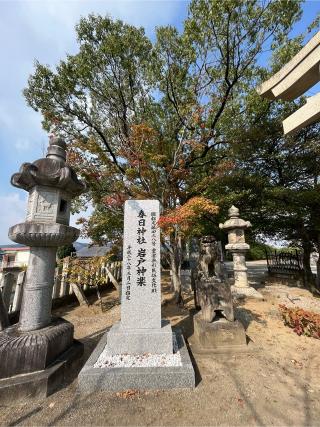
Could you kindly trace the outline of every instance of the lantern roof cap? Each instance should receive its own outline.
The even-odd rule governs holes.
[[[23,189],[30,192],[34,186],[40,185],[60,189],[66,191],[73,197],[79,195],[85,191],[85,184],[77,178],[77,176],[73,169],[66,163],[66,143],[60,138],[51,136],[49,142],[46,158],[42,158],[37,160],[32,163],[23,163],[18,173],[13,174],[11,178],[11,184],[16,187]]]
[[[228,212],[228,216],[232,218],[233,217],[239,217],[239,209],[233,205],[232,204],[231,208],[229,208]]]
[[[232,205],[228,212],[229,219],[223,223],[220,223],[219,226],[220,229],[224,229],[228,230],[235,229],[245,229],[251,227],[251,223],[240,218],[239,217],[239,209],[233,205]]]

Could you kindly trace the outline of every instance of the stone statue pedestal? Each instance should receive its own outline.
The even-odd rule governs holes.
[[[197,296],[196,301],[201,307],[201,311],[193,316],[194,333],[189,342],[195,352],[201,353],[228,352],[233,352],[239,350],[247,350],[245,330],[241,322],[235,320],[232,297],[230,286],[223,274],[223,269],[221,265],[221,259],[218,255],[217,246],[214,236],[204,236],[201,240],[201,248],[196,278],[196,282]]]
[[[245,330],[241,322],[237,320],[231,322],[224,318],[221,318],[209,323],[202,318],[202,313],[198,312],[193,318],[194,324],[194,336],[189,340],[193,351],[198,352],[218,353],[242,351],[247,350],[247,344]]]

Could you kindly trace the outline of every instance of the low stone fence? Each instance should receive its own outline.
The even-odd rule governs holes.
[[[119,290],[121,283],[122,261],[117,261],[115,262],[102,264],[92,272],[92,278],[88,280],[88,276],[82,275],[80,270],[77,280],[77,284],[84,292],[95,284],[100,282],[105,286],[112,284]],[[0,292],[4,305],[9,313],[16,312],[20,310],[25,279],[26,272],[22,270],[17,276],[12,273],[7,273],[2,276],[0,287]],[[55,299],[74,294],[75,287],[71,284],[69,263],[71,259],[67,258],[62,265],[56,268],[52,295],[52,299]]]

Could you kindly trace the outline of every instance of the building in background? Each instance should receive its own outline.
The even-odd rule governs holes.
[[[19,272],[26,268],[29,262],[30,248],[27,246],[20,244],[9,244],[5,245],[0,245],[0,281],[3,274],[8,273],[14,273],[16,277]]]
[[[9,244],[5,245],[0,245],[0,271],[10,272],[18,269],[20,270],[24,268],[28,265],[30,250],[31,249],[27,246],[19,244]]]

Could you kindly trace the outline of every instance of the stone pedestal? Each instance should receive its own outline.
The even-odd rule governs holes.
[[[227,320],[232,321],[234,320],[234,315],[230,285],[226,282],[214,277],[210,278],[206,278],[202,277],[197,283],[197,301],[200,306],[203,319],[207,322],[212,322],[216,317],[220,312]]]
[[[173,349],[173,343],[172,329],[170,323],[164,320],[163,319],[161,328],[151,329],[153,328],[133,329],[123,328],[120,322],[114,325],[108,333],[108,351],[111,355],[122,354],[137,354],[150,353],[155,354],[172,353]]]
[[[217,319],[210,323],[206,322],[202,317],[201,311],[193,317],[194,325],[194,335],[191,341],[192,347],[195,351],[206,352],[233,352],[239,350],[246,350],[247,347],[245,329],[241,322],[237,320],[231,322],[223,318]]]
[[[16,324],[5,329],[0,335],[0,404],[7,404],[12,405],[17,401],[21,403],[45,398],[56,390],[73,375],[75,370],[79,367],[83,351],[83,344],[73,339],[74,326],[64,319],[54,318],[48,326],[35,331],[21,332]]]
[[[108,334],[104,335],[82,369],[78,377],[78,391],[82,394],[88,394],[99,391],[110,391],[114,392],[128,390],[154,390],[175,389],[179,388],[186,389],[191,389],[195,387],[195,376],[193,366],[181,331],[175,330],[173,333],[174,338],[181,357],[181,366],[172,366],[168,367],[164,366],[142,367],[112,367],[96,368],[95,364],[101,354],[108,345]]]
[[[110,390],[115,391],[129,389],[162,389],[180,387],[194,387],[195,381],[193,369],[182,335],[178,330],[174,336],[170,323],[161,319],[160,243],[160,233],[157,223],[159,216],[159,202],[155,200],[130,200],[125,203],[124,228],[123,259],[121,307],[121,322],[114,325],[108,333],[104,336],[79,375],[79,390],[85,393],[97,390]],[[138,359],[143,360],[149,355],[169,360],[175,350],[181,354],[181,366],[172,365],[164,366],[160,365],[151,367],[147,364],[142,367],[121,367],[114,364],[96,367],[95,364],[103,352],[111,364],[114,356],[129,355],[131,361]],[[174,339],[177,344],[174,351],[173,344]]]
[[[55,360],[43,370],[20,374],[6,378],[0,379],[0,405],[6,405],[10,406],[19,405],[23,403],[33,403],[38,400],[44,400],[45,398],[63,387],[66,382],[71,383],[81,365],[81,361],[83,353],[83,344],[73,339],[72,345],[64,352],[55,358]]]

